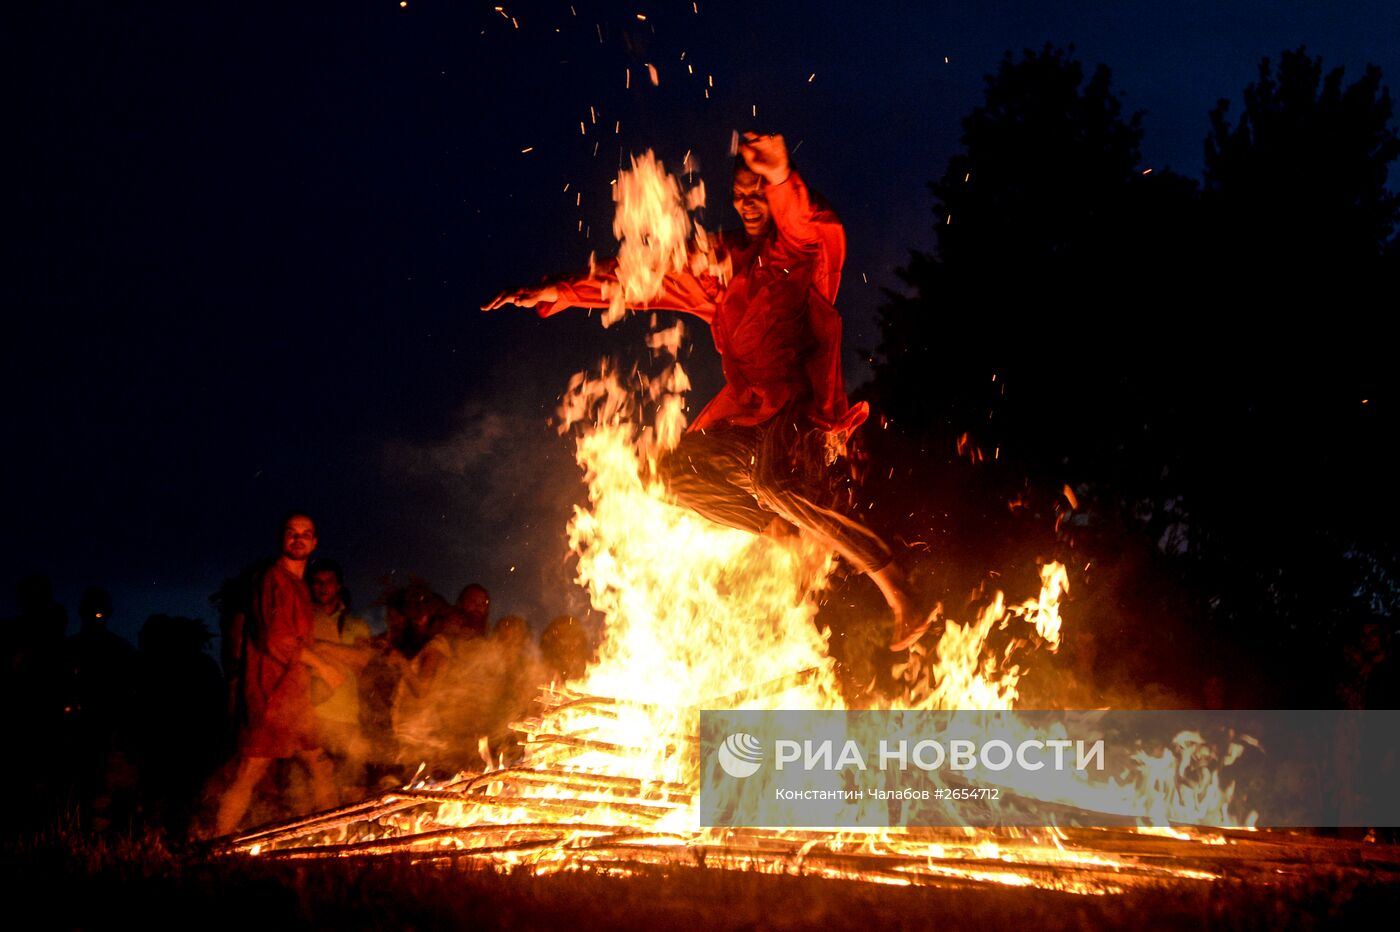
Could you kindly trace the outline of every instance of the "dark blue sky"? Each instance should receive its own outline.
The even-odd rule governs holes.
[[[580,313],[542,323],[527,313],[480,314],[474,308],[498,288],[585,263],[590,250],[611,251],[609,183],[624,155],[653,147],[672,168],[694,149],[711,193],[710,226],[732,221],[723,196],[731,130],[783,131],[806,177],[834,203],[849,228],[850,252],[840,305],[846,317],[850,381],[863,379],[862,351],[876,344],[875,310],[910,249],[934,245],[928,189],[959,145],[960,125],[1005,51],[1072,43],[1085,67],[1106,63],[1128,111],[1144,110],[1143,164],[1199,176],[1209,109],[1254,79],[1260,59],[1301,45],[1354,77],[1375,62],[1393,87],[1400,70],[1400,5],[1393,3],[1224,2],[698,3],[539,2],[507,4],[379,0],[338,4],[147,4],[137,13],[102,4],[52,2],[5,14],[14,160],[6,213],[13,226],[3,363],[4,454],[0,615],[12,614],[13,582],[26,572],[48,572],[71,611],[83,586],[101,584],[115,592],[118,629],[129,635],[156,610],[214,619],[206,600],[222,578],[269,551],[278,515],[296,505],[320,516],[323,553],[343,560],[364,602],[386,574],[420,573],[449,596],[474,579],[494,590],[497,613],[522,612],[538,627],[554,614],[583,609],[566,562],[563,523],[581,489],[570,446],[546,423],[569,376],[609,352],[636,352],[644,321],[606,331]],[[714,390],[717,364],[702,332],[692,361],[702,396]]]

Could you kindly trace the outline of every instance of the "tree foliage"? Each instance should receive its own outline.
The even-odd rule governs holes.
[[[874,380],[865,392],[892,427],[873,438],[883,460],[897,464],[871,494],[872,508],[904,511],[943,561],[965,563],[959,579],[1054,554],[1092,572],[1087,598],[1120,649],[1194,677],[1224,670],[1233,651],[1255,670],[1315,666],[1320,643],[1340,665],[1338,644],[1395,602],[1400,555],[1391,530],[1400,511],[1378,492],[1389,484],[1387,447],[1399,424],[1373,302],[1396,226],[1397,200],[1384,185],[1399,148],[1379,70],[1370,68],[1352,85],[1299,50],[1263,64],[1234,125],[1223,100],[1211,114],[1204,187],[1167,169],[1146,172],[1140,153],[1142,115],[1127,114],[1103,65],[1088,72],[1068,52],[1048,47],[1003,58],[981,105],[963,120],[963,149],[933,184],[937,252],[914,255],[901,273],[909,291],[887,294]],[[1314,677],[1312,701],[1329,701],[1330,668]],[[899,489],[899,472],[922,477],[920,490]],[[1055,518],[1058,534],[1049,540],[1037,529]]]
[[[1210,114],[1210,131],[1205,144],[1205,191],[1221,244],[1235,244],[1235,253],[1265,268],[1269,275],[1291,279],[1314,271],[1363,268],[1391,248],[1400,210],[1400,197],[1386,188],[1388,168],[1400,152],[1400,139],[1391,123],[1392,105],[1378,68],[1370,65],[1359,80],[1345,85],[1343,67],[1324,72],[1322,61],[1301,48],[1281,54],[1276,67],[1266,57],[1260,65],[1258,79],[1243,90],[1243,107],[1237,119],[1230,121],[1231,102],[1222,98]]]
[[[946,266],[984,268],[992,264],[1039,270],[1055,262],[1095,263],[1117,238],[1113,233],[1124,218],[1124,193],[1136,178],[1141,136],[1141,114],[1123,115],[1121,102],[1111,91],[1109,70],[1100,64],[1086,80],[1082,66],[1063,51],[1048,47],[1038,52],[1026,51],[1021,59],[1006,55],[996,75],[987,78],[986,101],[963,121],[963,152],[954,156],[942,178],[930,185],[937,202],[938,261]]]

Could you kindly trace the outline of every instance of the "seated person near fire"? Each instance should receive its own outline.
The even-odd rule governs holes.
[[[684,270],[667,274],[661,293],[644,308],[690,312],[709,324],[727,383],[695,420],[678,445],[658,462],[658,470],[670,493],[683,505],[720,524],[760,534],[792,534],[796,528],[815,536],[872,579],[892,609],[895,624],[891,650],[906,650],[929,628],[937,613],[919,610],[907,579],[884,540],[822,489],[834,455],[869,413],[866,403],[849,406],[841,366],[841,320],[834,305],[845,255],[845,232],[835,213],[795,172],[782,136],[746,133],[740,143],[731,195],[743,229],[720,234],[720,247],[733,265],[729,281]],[[482,308],[489,311],[507,304],[535,308],[542,318],[572,307],[607,308],[617,283],[614,260],[579,274],[502,292]]]

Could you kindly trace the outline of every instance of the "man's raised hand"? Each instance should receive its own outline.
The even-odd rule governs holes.
[[[739,147],[739,151],[748,167],[771,185],[778,185],[786,181],[791,169],[788,151],[782,134],[761,134],[749,132],[744,134]]]
[[[490,301],[482,306],[480,310],[489,311],[497,309],[507,304],[513,304],[517,306],[526,308],[533,307],[540,303],[552,303],[558,299],[558,289],[554,286],[548,286],[513,288],[503,291],[498,294]]]

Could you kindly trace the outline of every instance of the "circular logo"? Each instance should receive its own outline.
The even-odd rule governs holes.
[[[729,775],[736,778],[743,778],[753,775],[762,764],[762,749],[759,740],[747,733],[735,733],[727,737],[718,749],[718,756],[721,767]]]

